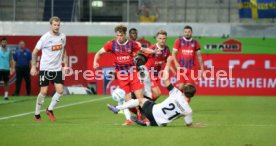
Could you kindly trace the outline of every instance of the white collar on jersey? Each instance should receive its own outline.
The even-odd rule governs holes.
[[[156,45],[158,49],[159,50],[163,50],[165,48],[161,48],[157,42]]]
[[[192,38],[188,39],[186,39],[183,35],[183,39],[186,41],[192,41]]]
[[[118,40],[116,40],[119,45],[126,45],[128,42],[128,38],[125,43],[121,44]]]
[[[60,36],[61,33],[59,31],[58,34],[56,34],[51,31],[49,31],[49,34],[53,36]]]

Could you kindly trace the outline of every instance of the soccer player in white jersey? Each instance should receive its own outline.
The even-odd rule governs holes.
[[[166,126],[167,124],[180,117],[184,117],[184,122],[185,122],[187,126],[193,126],[198,127],[205,126],[205,124],[199,124],[201,123],[193,124],[192,123],[192,110],[188,103],[188,98],[192,98],[196,91],[196,88],[191,84],[187,85],[184,89],[184,93],[185,95],[179,90],[172,85],[168,79],[168,76],[164,81],[165,86],[166,86],[169,91],[169,97],[167,98],[162,102],[157,104],[145,98],[135,99],[130,100],[124,103],[123,105],[113,106],[109,104],[107,105],[110,110],[114,113],[116,114],[121,110],[128,108],[139,106],[141,106],[143,111],[145,115],[149,120],[151,126]],[[169,65],[168,64],[165,68],[165,72],[169,70]]]
[[[42,54],[40,62],[39,81],[40,88],[40,92],[37,97],[35,112],[35,121],[41,121],[40,111],[42,106],[44,102],[44,99],[47,93],[48,89],[49,82],[50,80],[54,84],[56,92],[53,96],[50,104],[46,110],[46,112],[49,117],[51,121],[55,121],[55,117],[53,111],[53,110],[63,93],[63,88],[62,65],[62,60],[64,63],[65,74],[68,70],[68,66],[67,57],[65,49],[66,42],[66,38],[65,34],[64,34],[59,31],[60,27],[60,19],[55,16],[50,19],[50,26],[51,30],[43,35],[37,43],[33,51],[32,56],[32,60],[31,75],[34,76],[38,74],[36,59],[37,61],[37,53],[42,50]]]

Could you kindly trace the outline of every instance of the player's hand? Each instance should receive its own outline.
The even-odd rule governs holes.
[[[155,50],[155,54],[162,54],[162,51],[160,49],[156,49],[158,50]]]
[[[206,127],[207,125],[208,124],[198,123],[193,123],[195,124],[186,125],[189,127]]]
[[[36,68],[37,67],[32,67],[30,73],[33,77],[34,76],[38,74],[38,72]]]
[[[93,67],[95,70],[99,67],[99,63],[95,62],[94,61]]]
[[[63,70],[64,74],[69,74],[70,72],[70,68],[68,67],[63,67]]]

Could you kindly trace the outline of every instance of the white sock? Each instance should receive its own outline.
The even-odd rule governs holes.
[[[6,99],[8,96],[8,91],[5,91],[4,96]]]
[[[35,111],[35,115],[39,115],[40,113],[41,108],[44,102],[45,95],[44,95],[40,93],[39,94],[37,97],[36,106]]]
[[[124,109],[123,111],[125,116],[127,120],[130,120],[131,116],[131,114],[129,110],[130,109]]]
[[[59,98],[63,95],[56,92],[52,98],[51,102],[48,108],[48,110],[53,110],[57,103],[58,101],[59,103]]]
[[[117,109],[121,110],[130,108],[137,107],[139,104],[139,100],[137,99],[132,99],[130,100],[126,102],[125,102],[121,105],[116,106]]]

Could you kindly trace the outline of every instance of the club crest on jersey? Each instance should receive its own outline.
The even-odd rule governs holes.
[[[64,39],[60,39],[60,41],[58,43],[64,44],[65,42],[65,40]]]
[[[62,49],[62,45],[55,45],[53,46],[52,47],[52,51],[62,50],[60,49]]]

